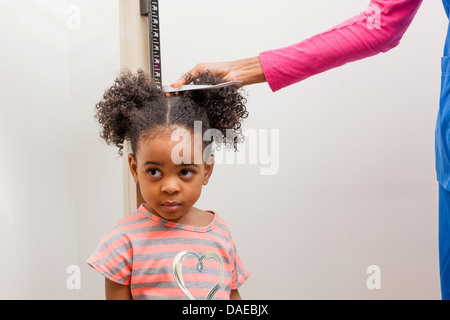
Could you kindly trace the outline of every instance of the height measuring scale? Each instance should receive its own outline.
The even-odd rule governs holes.
[[[140,0],[141,15],[148,16],[149,34],[150,60],[150,71],[152,79],[155,81],[159,88],[162,88],[162,81],[161,58],[161,43],[160,38],[159,15],[159,0]]]
[[[167,85],[162,85],[161,50],[160,18],[159,0],[140,0],[140,7],[141,15],[148,16],[149,36],[150,62],[150,71],[152,79],[155,81],[158,87],[166,92],[171,92],[193,90],[201,90],[241,84],[241,81],[234,81],[226,82],[215,85],[184,85],[178,88],[173,88]]]

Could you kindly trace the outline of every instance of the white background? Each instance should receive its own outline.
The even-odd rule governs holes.
[[[439,299],[437,184],[434,171],[434,130],[439,98],[440,64],[447,22],[441,1],[425,1],[400,46],[387,53],[332,70],[275,93],[265,84],[247,86],[249,116],[243,129],[278,129],[280,133],[279,172],[268,177],[260,174],[261,165],[218,165],[198,204],[199,208],[215,210],[228,222],[242,260],[251,273],[250,279],[240,290],[243,297],[249,299]],[[105,145],[98,136],[99,129],[94,119],[94,106],[119,71],[119,22],[118,1],[2,0],[0,4],[0,70],[0,250],[2,254],[0,299],[103,299],[103,279],[84,262],[102,237],[123,214],[121,159],[117,158],[116,149]],[[162,0],[161,24],[164,84],[169,84],[200,62],[224,61],[255,56],[262,51],[289,45],[323,31],[365,10],[369,1],[346,0],[298,1],[250,1]],[[69,265],[81,266],[81,289],[69,290],[66,285]],[[370,264],[381,267],[381,290],[369,290],[366,284]],[[73,30],[67,28],[67,7],[75,4],[81,9],[81,27]]]

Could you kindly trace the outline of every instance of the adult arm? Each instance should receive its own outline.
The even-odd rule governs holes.
[[[263,52],[259,56],[265,76],[272,90],[276,91],[320,73],[343,65],[347,63],[363,59],[384,52],[388,51],[397,46],[411,23],[423,0],[372,0],[369,5],[368,9],[356,16],[325,32],[312,37],[304,41],[285,48]]]
[[[379,53],[388,51],[397,46],[411,23],[423,0],[371,0],[367,10],[329,30],[298,43],[284,48],[262,52],[258,57],[219,63],[200,63],[187,73],[194,76],[208,70],[215,74],[220,75],[227,81],[238,80],[243,81],[242,85],[258,83],[267,81],[272,90],[276,91],[320,73],[343,65],[347,63],[373,56]],[[176,88],[186,83],[183,77],[171,85]]]
[[[228,81],[236,81],[234,80],[242,81],[241,86],[265,82],[266,81],[264,73],[258,56],[255,57],[226,62],[210,63],[199,63],[186,74],[195,77],[205,72],[210,71],[213,75],[221,76],[223,80]],[[184,75],[170,86],[177,88],[188,83]]]

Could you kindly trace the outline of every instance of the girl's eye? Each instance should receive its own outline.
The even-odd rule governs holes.
[[[148,173],[151,177],[156,178],[160,177],[162,175],[160,171],[156,169],[150,169],[146,171],[148,172]]]
[[[193,176],[194,174],[194,172],[192,170],[184,169],[180,171],[180,175],[185,178],[189,178]]]

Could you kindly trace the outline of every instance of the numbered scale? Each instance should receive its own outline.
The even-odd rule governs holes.
[[[149,34],[150,58],[150,70],[152,78],[157,84],[162,89],[162,80],[161,57],[161,43],[160,38],[159,15],[159,0],[141,0],[140,5],[141,11],[141,15],[148,16]]]
[[[155,81],[158,87],[168,93],[169,92],[193,90],[203,90],[241,84],[241,81],[233,81],[217,84],[219,85],[184,85],[176,89],[169,86],[162,86],[161,48],[160,21],[159,0],[140,0],[140,5],[141,15],[148,16],[149,34],[150,58],[150,71],[152,79]]]

